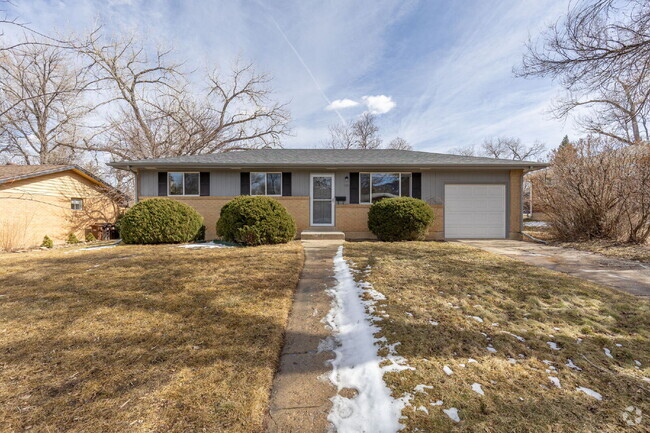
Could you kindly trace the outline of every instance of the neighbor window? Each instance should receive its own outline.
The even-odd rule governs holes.
[[[254,172],[250,174],[250,195],[259,195],[280,196],[282,193],[282,173],[268,173]]]
[[[199,185],[200,175],[196,172],[170,172],[168,175],[168,192],[170,196],[180,196],[184,195],[191,196],[199,196]]]
[[[72,198],[71,201],[71,209],[74,210],[83,210],[83,199],[77,198]]]
[[[360,203],[373,203],[385,198],[398,197],[402,196],[411,197],[411,173],[360,173],[359,177],[360,187]]]

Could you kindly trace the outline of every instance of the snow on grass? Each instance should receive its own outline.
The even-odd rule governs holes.
[[[595,391],[585,387],[577,387],[576,390],[584,393],[600,401],[602,400],[602,395],[599,393]]]
[[[521,342],[525,342],[526,341],[525,338],[522,337],[515,334],[508,332],[504,332],[507,334],[512,336],[517,339],[517,340]]]
[[[611,353],[610,349],[606,348],[603,348],[603,350],[606,356],[613,359],[613,357]]]
[[[427,414],[428,416],[429,412],[427,408],[423,406],[420,406],[415,409],[423,412]]]
[[[444,402],[442,400],[438,400],[435,402],[430,403],[431,406],[439,406],[443,405]]]
[[[562,388],[559,378],[554,376],[549,376],[548,378],[553,384],[554,385],[558,388]]]
[[[468,363],[476,363],[479,361],[474,360],[476,359],[470,358],[468,359]]]
[[[483,390],[481,384],[477,383],[473,383],[471,386],[472,390],[477,393],[483,396],[484,395],[485,395]]]
[[[544,221],[525,221],[524,223],[524,227],[547,227],[548,225],[548,223]]]
[[[642,365],[640,361],[636,360],[634,360],[634,363],[638,366],[640,367]]]
[[[468,315],[467,317],[471,318],[479,322],[479,323],[483,323],[483,319],[482,318],[478,316],[474,316]]]
[[[389,352],[386,357],[378,356],[381,340],[373,336],[381,330],[374,322],[367,309],[375,304],[375,300],[363,300],[363,295],[368,293],[369,284],[359,284],[355,282],[352,272],[343,257],[343,247],[339,247],[333,263],[337,285],[327,290],[332,298],[332,307],[326,318],[326,322],[331,328],[337,344],[334,349],[335,357],[331,362],[332,368],[329,378],[339,391],[345,388],[357,389],[358,394],[351,399],[338,395],[332,398],[333,406],[327,418],[339,433],[361,432],[392,433],[399,431],[403,426],[400,422],[401,412],[407,403],[409,396],[398,399],[393,398],[389,389],[383,379],[383,374],[414,368],[404,365],[405,360],[395,354],[394,348],[398,343],[388,346]]]
[[[547,345],[553,350],[559,351],[560,349],[557,343],[549,341],[548,343],[547,341]]]
[[[443,412],[451,419],[455,422],[460,422],[460,417],[459,419],[458,410],[455,408],[454,407],[447,409],[443,409]]]
[[[496,353],[498,351],[493,347],[491,346],[493,345],[488,345],[488,347],[486,347],[487,350],[492,353]]]
[[[230,248],[234,247],[233,245],[229,245],[212,241],[212,242],[197,243],[178,245],[179,248],[194,249],[200,249],[221,248]]]
[[[571,359],[568,359],[566,365],[568,367],[578,371],[582,371],[582,369],[576,365],[575,365]]]
[[[425,393],[426,393],[425,389],[433,389],[433,386],[426,385],[422,384],[420,384],[414,387],[414,392]]]
[[[449,376],[453,374],[453,372],[450,367],[449,368],[446,364],[443,368],[444,373]]]
[[[440,323],[432,320],[429,320],[429,324],[433,325],[434,326],[438,326],[439,324]]]

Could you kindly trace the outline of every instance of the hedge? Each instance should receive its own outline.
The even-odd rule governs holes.
[[[425,202],[418,199],[406,197],[390,198],[383,199],[373,204],[370,209],[368,215],[368,229],[382,241],[398,241],[423,239],[427,232],[428,228],[434,219],[434,214],[430,206]]]
[[[296,234],[296,225],[293,218],[281,203],[272,198],[260,196],[241,196],[235,198],[224,205],[221,210],[220,217],[216,225],[217,234],[225,241],[241,243],[247,245],[256,245],[286,243],[293,239]]]
[[[122,241],[127,244],[151,244],[180,243],[193,241],[199,236],[203,222],[203,217],[190,206],[175,200],[169,199],[156,198],[146,200],[138,203],[128,210],[119,221],[119,228]]]

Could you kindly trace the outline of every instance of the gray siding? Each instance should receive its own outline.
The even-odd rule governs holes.
[[[239,171],[231,170],[227,171],[210,171],[210,196],[223,196],[227,197],[240,195],[241,191],[240,192],[241,185],[240,180],[241,176]]]
[[[296,171],[292,173],[292,196],[310,196],[310,184],[309,186],[310,179],[310,172],[306,171]]]
[[[158,171],[142,171],[139,173],[140,179],[140,183],[139,185],[140,189],[139,196],[158,196]]]

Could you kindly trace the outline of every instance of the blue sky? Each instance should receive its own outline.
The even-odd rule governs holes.
[[[263,1],[66,0],[66,1],[18,1],[8,12],[44,32],[83,32],[99,21],[108,32],[144,34],[154,43],[175,48],[180,59],[198,70],[220,65],[226,68],[235,57],[253,61],[258,71],[271,75],[276,99],[288,103],[292,116],[293,136],[283,140],[286,147],[317,147],[328,138],[328,125],[355,117],[367,110],[375,111],[385,141],[401,135],[418,150],[441,151],[480,143],[484,138],[504,135],[520,137],[525,143],[540,140],[555,148],[564,135],[578,136],[573,123],[552,119],[547,109],[560,90],[551,80],[526,80],[512,76],[512,67],[520,62],[527,36],[536,34],[566,11],[568,0],[511,0],[417,1],[413,0]]]

